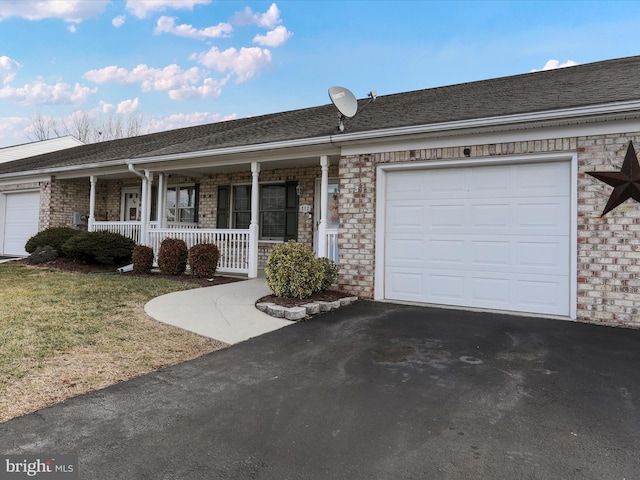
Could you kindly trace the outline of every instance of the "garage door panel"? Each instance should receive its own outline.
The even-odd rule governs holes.
[[[390,299],[504,310],[569,315],[570,266],[570,165],[567,161],[547,164],[469,167],[413,171],[401,181],[386,183],[389,188],[403,189],[410,177],[413,188],[411,201],[387,201],[385,226],[385,297]],[[393,178],[396,172],[390,172],[386,178]],[[419,210],[424,218],[416,220]]]
[[[387,280],[386,285],[387,293],[395,299],[407,301],[413,301],[420,302],[424,298],[425,290],[423,285],[424,277],[424,273],[416,269],[390,269],[387,273]]]
[[[548,163],[525,165],[519,165],[518,173],[514,179],[514,184],[522,194],[532,196],[543,196],[547,197],[558,196],[565,196],[567,187],[570,183],[570,170],[567,166],[566,162],[560,162],[556,163]]]
[[[569,220],[566,214],[570,207],[568,198],[558,198],[536,201],[523,201],[517,205],[517,229],[521,232],[531,235],[569,235],[570,227]]]
[[[396,266],[425,264],[421,266],[426,266],[425,252],[427,251],[426,245],[428,242],[419,236],[415,235],[409,237],[408,236],[388,236],[386,240],[386,250],[385,254],[389,264]]]
[[[395,202],[387,207],[387,216],[389,227],[389,231],[425,231],[427,217],[424,205],[418,205],[404,201],[402,202]]]

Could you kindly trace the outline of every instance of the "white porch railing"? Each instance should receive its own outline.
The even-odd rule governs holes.
[[[338,238],[338,230],[326,230],[327,240],[327,257],[331,260],[335,262],[336,264],[339,263]]]
[[[170,224],[165,228],[160,229],[157,222],[151,222],[147,233],[148,237],[148,245],[153,248],[156,259],[162,241],[166,238],[176,238],[184,240],[188,248],[199,243],[213,243],[220,249],[220,257],[218,269],[221,273],[249,273],[249,260],[250,238],[249,230],[213,229],[199,229],[196,225]],[[125,222],[95,221],[93,225],[93,231],[107,231],[120,234],[132,239],[138,244],[142,243],[140,238],[141,222],[131,221]],[[339,262],[338,238],[338,230],[327,230],[327,257],[337,263]]]
[[[188,248],[200,243],[213,243],[219,248],[220,256],[218,267],[218,271],[222,273],[238,273],[249,274],[249,253],[250,239],[249,230],[211,229],[199,229],[196,225],[170,224],[165,228],[159,229],[157,222],[151,222],[147,233],[148,239],[147,244],[153,249],[156,259],[162,242],[166,238],[176,238],[185,241]],[[143,243],[140,238],[141,222],[132,221],[128,222],[117,222],[95,221],[93,225],[93,231],[107,231],[120,234],[132,239],[138,244]]]
[[[200,243],[214,243],[221,252],[217,271],[224,273],[242,273],[249,274],[249,253],[250,239],[249,230],[211,229],[199,229],[189,228],[185,229],[171,228],[162,229],[153,228],[148,231],[148,244],[154,251],[156,258],[162,242],[165,238],[172,238],[184,240],[188,248]]]
[[[141,244],[140,240],[141,222],[133,221],[95,221],[93,224],[93,231],[107,231],[120,234],[135,241],[137,244]]]

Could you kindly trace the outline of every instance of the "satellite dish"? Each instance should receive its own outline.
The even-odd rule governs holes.
[[[354,117],[357,113],[358,105],[357,100],[353,93],[347,89],[342,87],[334,86],[329,89],[329,97],[342,116],[350,118]]]

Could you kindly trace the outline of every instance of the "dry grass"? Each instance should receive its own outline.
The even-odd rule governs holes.
[[[161,279],[134,278],[117,275],[93,275],[55,271],[8,263],[0,265],[0,422],[41,408],[79,394],[94,390],[208,353],[227,345],[154,321],[144,313],[143,306],[150,299],[168,292],[193,288],[193,285]]]

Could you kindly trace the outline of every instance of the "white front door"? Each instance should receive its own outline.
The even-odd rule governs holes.
[[[384,297],[388,299],[566,316],[570,315],[571,162],[542,163],[391,171],[386,175],[384,274]]]
[[[327,223],[326,227],[327,237],[327,246],[328,258],[337,263],[339,258],[338,251],[337,236],[339,225],[338,201],[339,185],[339,179],[329,179],[327,194]],[[317,255],[318,235],[318,228],[320,221],[321,203],[321,179],[316,180],[314,215],[314,246],[315,252]]]
[[[122,207],[121,216],[121,221],[140,221],[141,217],[141,193],[139,188],[125,188],[122,192],[122,199],[121,203]]]

